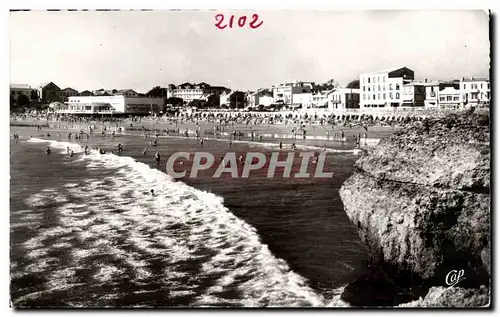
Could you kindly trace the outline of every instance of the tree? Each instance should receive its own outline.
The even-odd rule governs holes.
[[[32,100],[36,100],[36,102],[39,98],[38,94],[36,90],[32,90],[31,93],[30,99]]]
[[[23,94],[20,94],[17,99],[17,105],[20,106],[24,106],[29,105],[30,102],[29,97]]]
[[[171,104],[173,106],[182,106],[183,104],[183,100],[182,98],[174,97],[170,97],[165,100],[165,104]]]
[[[220,96],[216,94],[211,94],[207,99],[206,107],[209,108],[218,108],[220,104]]]
[[[244,92],[240,91],[235,91],[235,92],[231,94],[229,99],[230,103],[230,108],[244,108],[246,104],[246,96]]]
[[[15,110],[16,106],[17,107],[15,98],[11,95],[10,98],[10,107],[11,111]]]
[[[201,108],[205,107],[206,101],[197,99],[190,101],[188,105],[190,107]]]
[[[146,94],[147,97],[158,98],[166,98],[168,94],[167,91],[168,91],[167,88],[162,88],[159,86],[157,86],[153,88],[148,92]]]
[[[360,83],[358,79],[352,81],[345,87],[349,88],[354,89],[359,89],[360,87]]]

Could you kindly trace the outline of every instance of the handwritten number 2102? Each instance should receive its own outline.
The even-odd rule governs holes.
[[[224,14],[217,14],[215,17],[216,22],[215,26],[220,29],[225,29],[226,27],[233,28],[235,17],[234,15],[231,15],[227,24],[223,24],[225,18]],[[253,29],[260,27],[263,23],[263,21],[259,21],[259,17],[258,14],[252,14],[252,19],[248,25]],[[237,19],[237,24],[240,28],[244,27],[247,21],[247,16],[242,16]]]

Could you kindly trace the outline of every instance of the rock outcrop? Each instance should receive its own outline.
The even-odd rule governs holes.
[[[465,279],[459,286],[476,288],[489,284],[490,262],[490,141],[489,116],[469,112],[438,119],[426,119],[384,139],[373,149],[363,154],[356,164],[354,173],[342,186],[340,193],[347,215],[357,227],[361,238],[368,246],[372,263],[381,266],[391,279],[409,289],[417,286],[446,286],[446,276],[452,269],[465,271]]]
[[[447,288],[445,287],[432,287],[424,298],[404,304],[400,305],[400,307],[430,307],[434,308],[453,307],[490,307],[490,293],[489,289],[483,286],[478,289],[466,289],[458,287]]]

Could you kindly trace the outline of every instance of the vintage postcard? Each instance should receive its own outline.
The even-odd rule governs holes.
[[[490,82],[490,12],[482,10],[346,11],[260,10],[77,10],[11,10],[9,19],[10,57],[10,301],[12,308],[276,308],[491,308],[491,171],[490,112],[492,89]]]

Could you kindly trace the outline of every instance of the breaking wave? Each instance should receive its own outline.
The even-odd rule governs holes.
[[[100,155],[95,151],[88,155],[80,155],[83,151],[79,144],[31,138],[28,142],[48,142],[52,148],[65,154],[67,146],[77,154],[76,160],[86,164],[86,169],[114,171],[100,177],[86,178],[77,183],[65,184],[64,189],[48,188],[27,198],[26,202],[36,210],[57,206],[54,211],[58,225],[39,230],[37,236],[24,243],[27,256],[36,261],[23,272],[16,272],[18,278],[25,274],[44,272],[48,275],[44,290],[21,297],[15,302],[22,304],[36,297],[48,296],[63,290],[70,293],[85,287],[89,295],[68,300],[66,304],[75,307],[136,306],[194,306],[243,306],[247,307],[300,306],[347,306],[339,298],[340,294],[333,292],[333,298],[327,299],[310,288],[304,278],[292,271],[284,260],[276,258],[260,240],[256,229],[234,215],[224,205],[223,198],[176,181],[166,174],[128,157],[109,154]],[[39,213],[27,213],[19,225],[34,226],[41,221]],[[62,252],[66,258],[64,262],[53,253]],[[87,277],[82,280],[80,272],[86,272]],[[124,281],[128,284],[124,290],[120,285]]]

